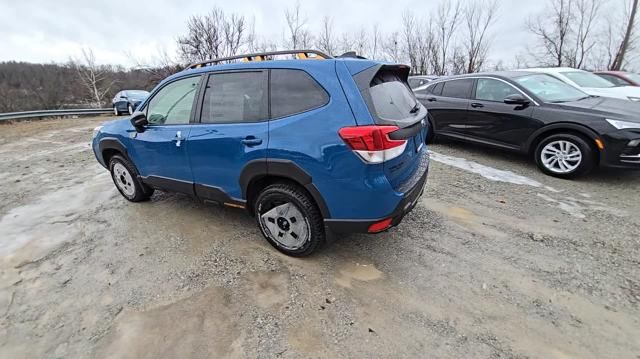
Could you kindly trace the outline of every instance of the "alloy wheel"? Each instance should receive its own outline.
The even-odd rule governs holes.
[[[279,245],[289,250],[296,250],[302,248],[311,235],[309,223],[300,210],[293,204],[289,202],[285,202],[276,205],[264,213],[260,214],[260,222],[264,229],[266,234],[275,242]]]
[[[129,115],[132,115],[133,113],[133,107],[130,105],[128,105],[128,111]]]
[[[580,149],[577,145],[569,141],[563,140],[557,140],[549,143],[543,148],[540,155],[542,163],[549,171],[560,174],[566,174],[575,171],[581,164],[583,157],[582,151]]]
[[[119,115],[119,113],[117,109],[117,106],[114,105],[113,108],[114,115],[117,116]]]

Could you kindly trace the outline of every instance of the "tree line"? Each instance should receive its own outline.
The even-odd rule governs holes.
[[[81,58],[72,58],[65,64],[33,64],[17,62],[0,63],[0,112],[80,106],[105,106],[117,91],[124,88],[150,89],[161,79],[191,63],[248,52],[261,52],[289,49],[315,48],[333,55],[353,51],[364,57],[409,64],[413,74],[449,75],[535,66],[564,66],[593,70],[634,70],[632,65],[638,58],[636,19],[638,0],[547,0],[538,13],[529,15],[522,27],[532,35],[529,41],[520,45],[521,50],[511,59],[501,59],[489,56],[495,41],[501,41],[501,34],[495,33],[495,24],[512,9],[501,9],[497,0],[441,0],[430,14],[423,14],[413,9],[405,11],[396,29],[385,32],[375,23],[349,31],[339,32],[331,16],[323,16],[319,26],[312,27],[303,6],[298,2],[282,14],[284,25],[281,38],[266,37],[256,32],[254,21],[241,14],[227,13],[216,7],[206,14],[194,15],[187,20],[187,32],[177,37],[177,54],[160,51],[151,64],[134,60],[136,65],[130,69],[113,65],[98,65],[91,49],[84,49]]]

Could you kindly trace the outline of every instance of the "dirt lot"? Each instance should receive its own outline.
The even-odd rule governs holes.
[[[379,236],[353,235],[342,239],[308,259],[293,259],[275,252],[261,236],[253,220],[242,211],[202,204],[186,196],[158,193],[148,203],[129,204],[116,191],[107,172],[96,163],[88,144],[92,129],[106,118],[41,121],[0,126],[0,357],[5,358],[133,358],[272,357],[295,358],[377,357],[512,358],[640,358],[640,172],[600,172],[574,182],[545,177],[526,158],[444,141],[435,145],[427,192],[401,226]]]

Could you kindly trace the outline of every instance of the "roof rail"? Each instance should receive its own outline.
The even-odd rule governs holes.
[[[207,60],[189,65],[185,70],[214,65],[222,62],[241,59],[246,62],[272,60],[272,56],[285,55],[293,55],[298,59],[330,59],[334,57],[317,50],[306,50],[287,50],[257,53],[245,54]],[[316,56],[308,56],[311,54]]]

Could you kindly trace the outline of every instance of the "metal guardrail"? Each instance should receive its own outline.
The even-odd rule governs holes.
[[[0,113],[0,121],[19,119],[30,118],[37,118],[48,117],[61,116],[82,115],[101,114],[112,113],[114,109],[108,108],[104,108],[100,109],[73,109],[51,110],[28,111],[20,112],[4,113]]]

